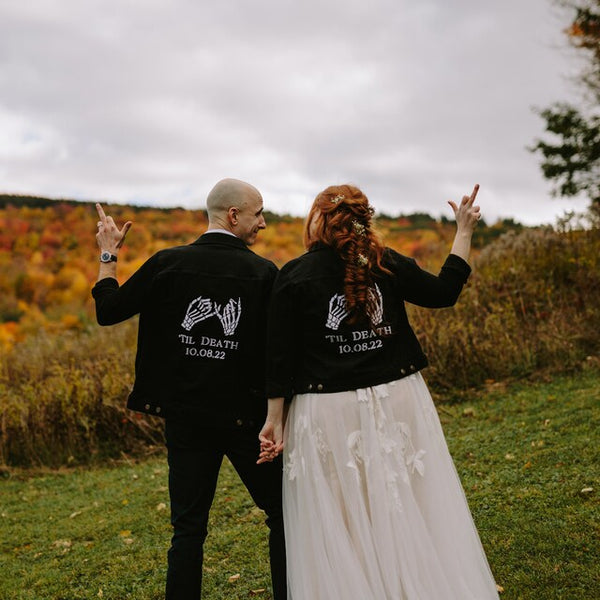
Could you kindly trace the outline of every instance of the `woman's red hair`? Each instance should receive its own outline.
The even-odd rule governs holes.
[[[350,322],[370,322],[376,296],[368,291],[374,287],[376,277],[391,273],[381,264],[385,247],[373,230],[372,223],[374,212],[367,198],[358,187],[346,184],[337,186],[330,186],[317,195],[306,219],[304,234],[304,242],[307,249],[320,242],[334,249],[344,262],[344,293],[346,301],[346,308],[350,315]]]

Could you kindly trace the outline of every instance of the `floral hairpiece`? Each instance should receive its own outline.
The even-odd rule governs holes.
[[[362,222],[361,224],[358,220],[354,219],[352,222],[352,225],[354,230],[358,235],[365,236],[366,234],[366,227]]]
[[[344,200],[345,199],[345,195],[343,194],[339,194],[330,200],[332,203],[337,205],[338,204],[340,200]]]
[[[375,214],[375,209],[373,207],[369,205],[367,210],[368,210],[369,215],[372,216]]]
[[[357,255],[357,257],[356,261],[359,266],[363,267],[367,266],[369,262],[367,257],[361,253]]]

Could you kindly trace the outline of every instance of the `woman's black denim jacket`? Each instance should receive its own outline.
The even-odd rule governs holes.
[[[372,386],[398,379],[416,372],[427,366],[427,359],[407,318],[405,302],[425,307],[436,308],[452,306],[456,301],[471,272],[469,265],[460,257],[450,253],[437,276],[421,269],[414,260],[386,247],[383,263],[393,274],[378,277],[370,290],[376,301],[374,324],[351,324],[345,309],[343,289],[344,268],[341,259],[332,248],[319,243],[308,252],[285,265],[279,273],[274,285],[269,312],[267,342],[267,394],[270,398],[283,397],[289,400],[294,394],[312,392],[323,393],[344,391]]]

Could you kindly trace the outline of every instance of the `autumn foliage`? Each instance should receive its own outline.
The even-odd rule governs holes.
[[[161,443],[162,423],[126,410],[125,400],[132,383],[136,328],[135,320],[110,328],[100,328],[95,322],[90,290],[97,276],[98,258],[95,236],[97,218],[93,204],[0,196],[0,463],[57,465],[90,462],[96,457],[116,456]],[[599,351],[600,305],[600,242],[597,228],[556,231],[549,229],[524,229],[512,221],[480,227],[475,238],[474,273],[456,308],[439,311],[411,309],[413,324],[433,365],[425,373],[434,390],[447,397],[454,391],[478,385],[488,380],[527,375],[540,369],[560,370],[577,368],[585,358]],[[123,281],[160,248],[192,242],[205,230],[207,222],[204,211],[106,206],[118,224],[130,219],[134,224],[119,258],[119,277]],[[420,214],[394,218],[381,216],[376,223],[387,245],[415,258],[424,267],[436,272],[451,246],[455,224]],[[268,226],[252,249],[281,265],[302,253],[302,219],[266,214]]]

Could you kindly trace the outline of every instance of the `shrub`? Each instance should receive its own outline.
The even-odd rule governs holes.
[[[529,229],[505,234],[483,249],[475,261],[473,275],[455,307],[438,311],[410,307],[411,321],[431,361],[426,376],[434,391],[451,396],[490,380],[528,376],[540,370],[562,372],[577,369],[586,357],[600,352],[600,227],[576,228],[566,219],[558,231],[549,228]],[[162,443],[162,421],[126,410],[126,398],[133,381],[136,324],[133,320],[108,329],[87,324],[83,315],[72,329],[41,327],[31,314],[25,340],[8,340],[12,331],[0,329],[8,341],[0,344],[0,464],[54,466],[92,462]]]
[[[57,466],[67,464],[85,463],[138,450],[145,445],[162,443],[162,420],[144,417],[125,408],[126,397],[133,382],[135,323],[130,322],[108,329],[91,326],[85,331],[62,331],[58,336],[41,329],[0,357],[0,463],[5,464]]]
[[[428,372],[428,381],[439,390],[477,386],[486,381],[525,376],[541,369],[559,372],[575,369],[588,355],[597,354],[600,348],[600,229],[561,231],[545,228],[507,233],[483,250],[476,261],[473,275],[455,307],[438,311],[411,308],[411,318],[432,365]]]

